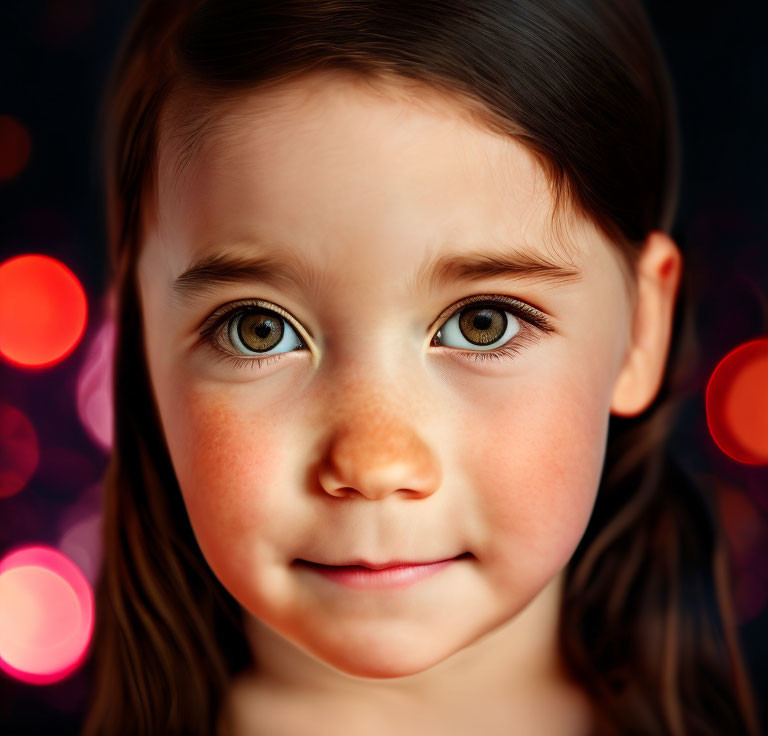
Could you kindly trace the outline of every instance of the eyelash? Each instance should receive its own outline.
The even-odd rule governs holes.
[[[467,297],[456,304],[437,330],[439,332],[448,320],[468,305],[498,308],[510,313],[520,320],[521,328],[513,338],[514,344],[506,344],[499,348],[487,351],[467,351],[454,348],[450,348],[476,362],[495,360],[510,359],[519,353],[523,346],[537,342],[542,333],[549,333],[555,330],[543,314],[531,306],[518,300],[504,297]],[[198,344],[206,344],[219,354],[217,358],[236,368],[253,367],[259,368],[275,362],[288,353],[281,353],[263,358],[253,357],[241,357],[223,349],[217,336],[221,326],[231,323],[232,319],[240,314],[248,311],[248,307],[260,307],[274,312],[284,318],[299,333],[285,311],[273,305],[268,306],[259,300],[245,300],[224,305],[211,314],[200,333],[200,340]],[[300,347],[308,347],[299,334]],[[436,333],[430,344],[436,339]]]

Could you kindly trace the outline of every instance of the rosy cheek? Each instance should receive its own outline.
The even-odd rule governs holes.
[[[248,411],[241,401],[222,399],[216,388],[208,392],[198,390],[180,393],[167,426],[168,441],[174,466],[190,519],[201,547],[225,538],[233,542],[245,535],[268,528],[270,518],[274,518],[273,502],[281,495],[275,492],[286,471],[280,444],[267,419],[255,411]]]
[[[467,467],[477,491],[483,517],[495,531],[487,537],[494,545],[493,555],[517,560],[523,555],[535,556],[540,566],[557,568],[566,562],[582,535],[592,510],[602,465],[607,413],[599,400],[588,403],[584,397],[600,396],[599,386],[586,393],[569,380],[553,380],[548,382],[546,391],[520,391],[510,395],[509,401],[490,403],[474,417],[465,418],[470,426]]]

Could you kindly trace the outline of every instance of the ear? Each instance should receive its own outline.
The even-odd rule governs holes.
[[[654,400],[662,383],[670,343],[675,304],[682,271],[682,256],[675,242],[666,234],[660,231],[654,231],[649,234],[636,265],[637,293],[632,320],[632,334],[623,366],[617,378],[611,403],[611,413],[620,416],[630,417],[642,413]]]

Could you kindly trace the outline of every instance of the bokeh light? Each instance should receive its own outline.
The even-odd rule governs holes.
[[[17,679],[34,684],[46,684],[62,680],[77,669],[84,660],[92,635],[94,616],[94,600],[91,587],[81,571],[71,560],[57,550],[43,546],[31,546],[9,553],[0,563],[0,668]]]
[[[708,426],[712,437],[721,450],[733,459],[744,464],[755,465],[768,464],[768,338],[762,338],[742,344],[723,358],[713,372],[706,389],[706,409]]]
[[[77,277],[61,262],[48,256],[36,254],[26,254],[9,259],[0,265],[0,354],[10,362],[25,367],[46,367],[59,362],[72,352],[84,334],[87,315],[87,302],[84,291]]]
[[[102,516],[100,512],[94,512],[71,525],[62,535],[57,548],[69,558],[75,562],[91,585],[95,585],[100,570],[102,557],[101,542]]]
[[[28,161],[31,150],[31,139],[25,127],[14,118],[7,115],[0,115],[0,180],[13,178],[24,169]]]
[[[59,550],[77,564],[89,582],[94,585],[98,576],[102,559],[102,544],[101,540],[103,483],[100,481],[85,487],[74,501],[66,506],[58,516],[58,529],[59,541],[57,545]]]
[[[750,567],[755,559],[755,554],[760,548],[763,543],[767,541],[768,523],[749,495],[743,490],[731,484],[722,484],[718,491],[718,508],[720,517],[733,553],[734,562],[741,567]]]
[[[761,574],[765,567],[768,556],[768,522],[749,494],[738,487],[730,484],[723,484],[718,488],[717,499],[718,510],[728,541],[734,573],[733,586],[739,622],[743,624],[757,617],[763,610],[768,602],[768,584]]]
[[[82,367],[78,380],[77,391],[77,401],[79,416],[85,428],[96,443],[106,450],[112,447],[113,435],[112,388],[112,358],[114,349],[115,327],[112,320],[106,320],[94,338]]]
[[[25,486],[36,470],[39,460],[39,445],[37,435],[31,422],[22,411],[8,404],[0,402],[0,498],[6,498],[20,491]]]

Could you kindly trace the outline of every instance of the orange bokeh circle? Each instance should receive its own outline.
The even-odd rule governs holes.
[[[723,452],[736,461],[750,465],[768,465],[768,338],[760,338],[743,344],[730,352],[722,359],[713,372],[707,386],[705,400],[708,426],[711,436]]]

